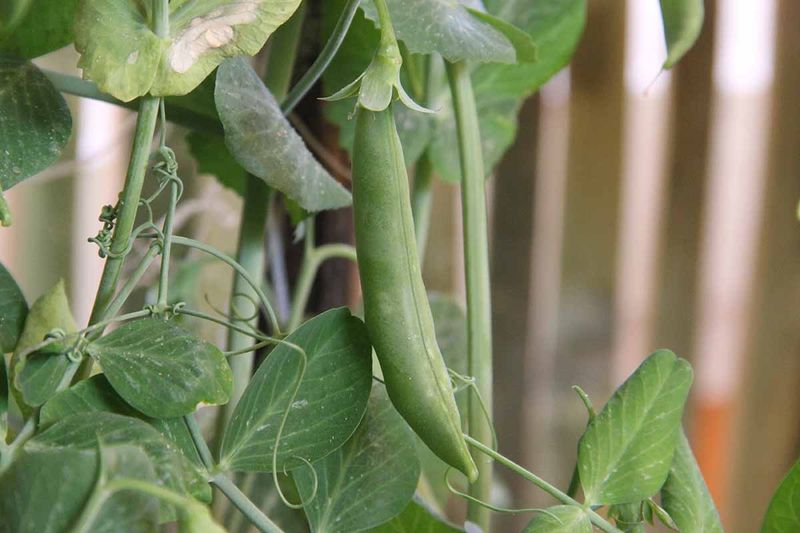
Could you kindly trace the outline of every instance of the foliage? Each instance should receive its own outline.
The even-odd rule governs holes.
[[[393,0],[320,2],[325,47],[286,98],[271,93],[256,67],[243,57],[263,53],[274,85],[289,85],[299,42],[316,47],[314,24],[303,30],[300,0],[13,0],[0,10],[0,193],[54,163],[69,138],[72,120],[60,89],[140,107],[129,175],[117,205],[102,209],[103,230],[95,238],[106,268],[89,325],[75,325],[62,281],[29,306],[8,270],[0,270],[0,530],[20,532],[151,531],[170,521],[182,532],[243,531],[247,521],[262,531],[462,532],[433,509],[460,493],[446,480],[450,463],[473,476],[471,452],[488,456],[553,496],[560,505],[536,511],[525,532],[632,530],[655,518],[688,531],[721,531],[719,519],[680,424],[693,373],[687,362],[664,350],[650,355],[589,423],[579,443],[577,466],[583,503],[498,453],[477,426],[490,424],[491,388],[468,370],[492,361],[475,359],[475,339],[487,338],[488,321],[475,321],[477,307],[489,304],[480,280],[468,284],[466,312],[446,296],[425,294],[415,239],[422,235],[409,205],[408,172],[424,156],[439,177],[464,186],[470,280],[486,276],[485,228],[471,222],[485,218],[483,183],[516,135],[516,115],[522,102],[570,61],[585,26],[586,0]],[[264,203],[275,194],[304,214],[293,221],[306,246],[289,319],[279,319],[269,299],[275,289],[261,278],[262,232],[242,232],[236,259],[203,243],[176,234],[174,215],[183,187],[175,154],[166,144],[164,120],[180,116],[199,167],[246,196],[241,228],[264,228]],[[317,140],[300,133],[286,115],[321,77],[323,90],[342,101],[307,104],[340,128],[339,143],[352,154],[357,246],[314,243],[314,213],[349,206],[352,197],[308,148]],[[180,300],[191,280],[168,285],[182,265],[169,255],[176,246],[192,248],[232,267],[248,295],[234,291],[227,311],[211,316]],[[320,264],[333,257],[359,262],[367,319],[355,318],[347,308],[331,309],[303,321],[309,293]],[[661,0],[670,67],[691,47],[703,22],[702,2]],[[797,465],[778,490],[765,521],[765,532],[796,529]],[[45,74],[30,60],[74,41],[86,81]],[[488,528],[488,476],[469,486],[469,529]],[[149,265],[160,256],[154,302],[136,310],[127,300]],[[229,343],[226,351],[193,333],[190,321],[214,321],[244,342]],[[149,250],[124,280],[119,276],[136,240],[149,241]],[[212,484],[234,509],[215,503],[211,509]],[[252,182],[268,186],[265,194],[245,195]],[[142,180],[153,180],[153,196],[141,197]],[[0,194],[0,222],[10,224],[8,209]],[[149,157],[158,124],[161,128],[156,157]],[[164,224],[155,224],[154,206],[164,207]],[[415,194],[424,192],[430,180],[414,180]],[[379,376],[373,376],[373,347],[380,361]],[[254,368],[256,350],[268,352]],[[246,317],[243,299],[256,311]]]

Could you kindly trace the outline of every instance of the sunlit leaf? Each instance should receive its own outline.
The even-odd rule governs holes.
[[[0,189],[7,190],[27,178],[46,168],[58,159],[71,133],[72,121],[65,100],[38,68],[28,61],[0,54]]]
[[[250,173],[261,178],[270,186],[284,193],[309,212],[343,207],[351,203],[350,193],[335,180],[316,160],[284,116],[277,102],[250,65],[241,58],[225,61],[218,70],[215,96],[217,108],[225,130],[226,145],[239,164]]]
[[[438,53],[450,61],[499,62],[512,63],[517,59],[513,44],[499,31],[490,24],[473,15],[467,8],[483,9],[482,0],[387,0],[393,26],[397,35],[408,47],[410,51],[421,54]],[[372,2],[363,2],[362,7],[368,18],[377,21],[377,12]]]
[[[681,419],[692,378],[692,369],[688,363],[667,350],[660,350],[650,355],[630,377],[619,388],[597,416],[590,422],[579,443],[578,452],[578,463],[581,483],[587,502],[594,504],[612,504],[639,501],[654,495],[661,488],[668,474],[681,427]]]
[[[19,287],[11,275],[1,263],[0,266],[0,353],[6,353],[14,351],[19,337],[23,329],[28,310],[26,301]]]
[[[704,5],[703,0],[660,0],[661,10],[668,55],[663,66],[664,69],[669,69],[677,63],[695,43],[701,31],[704,19]]]
[[[302,499],[309,502],[304,508],[314,533],[344,533],[363,530],[390,520],[404,509],[414,494],[420,471],[420,465],[416,455],[414,435],[401,416],[394,409],[383,386],[376,384],[372,389],[366,413],[354,435],[339,449],[312,465],[318,482],[316,497],[312,498],[315,484],[314,475],[307,466],[295,470],[293,475]]]
[[[109,382],[125,401],[144,414],[156,418],[173,418],[193,412],[200,403],[216,405],[226,403],[230,396],[232,384],[231,370],[223,354],[217,347],[198,338],[173,323],[157,318],[148,318],[131,322],[88,345],[87,352],[99,362]]]
[[[450,524],[430,510],[424,503],[416,498],[414,498],[399,515],[388,522],[370,530],[370,533],[456,533],[464,531]]]
[[[259,51],[273,31],[291,17],[301,0],[179,0],[170,2],[169,37],[160,40],[153,31],[152,13],[135,0],[82,0],[76,22],[76,47],[81,54],[79,65],[87,77],[95,81],[102,90],[126,102],[150,92],[157,96],[186,94],[196,87],[224,58],[242,55],[253,55]]]
[[[793,533],[800,530],[800,460],[792,466],[781,482],[771,500],[763,521],[761,533]]]
[[[592,533],[592,526],[585,510],[577,506],[569,505],[560,505],[547,508],[547,513],[538,513],[530,522],[523,531],[523,533]]]
[[[667,479],[661,490],[661,499],[663,506],[677,525],[680,531],[690,531],[700,533],[719,533],[723,531],[719,515],[693,454],[685,434],[681,432]],[[796,525],[800,528],[800,519]]]
[[[301,354],[284,344],[278,345],[261,365],[248,386],[234,413],[223,439],[220,463],[225,469],[267,472],[273,471],[273,453],[280,423],[288,406],[289,412],[277,451],[277,465],[279,469],[296,467],[303,464],[297,457],[315,462],[343,445],[356,429],[365,411],[371,385],[371,347],[363,321],[351,316],[347,308],[338,308],[318,315],[301,326],[285,340],[304,349],[307,357],[305,372],[296,395],[292,396],[303,366]]]

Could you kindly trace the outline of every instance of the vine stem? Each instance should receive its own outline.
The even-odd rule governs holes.
[[[210,480],[252,523],[260,531],[266,533],[283,533],[283,531],[273,522],[243,493],[239,489],[228,477],[221,473],[218,473]]]
[[[204,438],[203,438],[201,430],[193,414],[184,415],[184,419],[195,447],[205,467],[209,472],[214,470],[216,465],[210,450]]]
[[[468,66],[464,62],[448,63],[446,67],[454,105],[458,137],[462,176],[461,190],[467,311],[468,359],[468,373],[473,376],[488,413],[492,413],[493,396],[492,387],[492,352],[491,297],[488,250],[488,238],[485,181],[481,142],[477,112]],[[470,396],[468,406],[468,430],[480,442],[492,442],[491,420],[485,418],[475,397]],[[490,460],[476,461],[479,473],[479,479],[469,487],[469,494],[479,500],[490,501],[492,482],[492,465]],[[490,530],[490,515],[489,510],[471,501],[468,505],[467,518],[486,531]]]
[[[519,465],[470,436],[465,434],[466,442],[481,452],[534,484],[538,487],[552,496],[563,504],[576,506],[585,510],[591,521],[594,526],[603,531],[609,533],[620,533],[622,532],[594,511],[586,507],[556,487]]]

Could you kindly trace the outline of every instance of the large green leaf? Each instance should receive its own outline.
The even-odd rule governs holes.
[[[351,204],[350,194],[318,163],[284,116],[277,102],[252,67],[244,60],[240,58],[225,61],[218,70],[215,97],[217,108],[225,130],[225,139],[228,149],[243,168],[262,179],[270,186],[282,192],[309,212],[342,207]]]
[[[54,395],[40,410],[39,426],[45,428],[65,418],[78,414],[113,413],[143,420],[156,429],[174,445],[191,464],[194,468],[189,468],[182,458],[175,463],[181,467],[188,491],[197,498],[204,501],[211,501],[211,489],[200,473],[203,467],[202,463],[187,427],[182,418],[170,418],[160,419],[148,417],[136,411],[121,399],[108,382],[104,375],[98,374]]]
[[[347,34],[331,64],[322,76],[324,94],[333,94],[359,76],[368,66],[379,43],[379,32],[360,10],[355,15]],[[432,117],[428,114],[416,112],[403,105],[394,105],[392,109],[403,148],[406,164],[410,166],[417,161],[431,140],[432,130]],[[354,110],[354,99],[325,102],[324,110],[327,118],[339,126],[338,143],[351,154],[354,138],[354,121],[352,117]],[[327,0],[323,4],[323,37],[329,36],[336,24],[345,4],[345,0]],[[405,87],[411,85],[404,80]]]
[[[69,362],[63,352],[65,345],[58,341],[43,349],[29,354],[30,349],[42,342],[47,334],[54,330],[61,330],[69,334],[77,329],[69,307],[63,280],[59,282],[34,302],[26,318],[24,327],[11,360],[9,376],[12,391],[19,407],[25,413],[29,412],[29,407],[39,405],[54,393]]]
[[[298,458],[316,462],[344,444],[356,429],[365,411],[371,385],[371,347],[365,325],[345,308],[338,308],[318,315],[301,326],[285,340],[304,349],[306,356],[305,372],[295,395],[293,393],[303,370],[303,357],[285,344],[278,345],[261,365],[248,386],[235,411],[223,437],[220,463],[225,469],[268,472],[273,471],[273,454],[280,425],[285,413],[289,408],[277,453],[277,469],[294,468],[303,464]]]
[[[312,465],[318,482],[317,490],[314,498],[315,479],[308,467],[300,467],[293,474],[298,490],[304,501],[309,501],[304,508],[313,532],[318,533],[347,533],[371,528],[391,519],[404,509],[414,494],[420,472],[420,465],[416,454],[414,434],[392,405],[383,385],[374,385],[365,416],[355,433],[344,446]]]
[[[58,159],[70,135],[72,124],[71,117],[65,101],[49,80],[29,61],[0,54],[0,151],[0,189],[7,190],[28,177],[44,169]]]
[[[703,0],[660,0],[661,10],[668,55],[663,66],[666,70],[673,67],[695,43],[701,31],[704,19],[704,5]]]
[[[160,40],[152,30],[152,14],[138,0],[83,0],[78,11],[76,25],[76,47],[82,55],[79,64],[86,76],[96,82],[100,89],[126,102],[150,92],[157,96],[186,94],[196,87],[223,59],[240,55],[253,55],[259,51],[273,31],[291,17],[301,0],[177,0],[170,2],[169,37]]]
[[[108,445],[132,445],[141,448],[153,464],[158,482],[178,493],[197,496],[207,500],[209,496],[208,485],[197,467],[184,456],[175,444],[166,438],[153,427],[139,419],[107,412],[92,412],[90,417],[85,412],[69,416],[53,424],[29,442],[25,449],[32,450],[51,448],[93,449],[99,440]]]
[[[689,363],[667,350],[660,350],[650,355],[640,366],[617,390],[599,414],[592,419],[580,440],[578,450],[578,463],[581,483],[587,502],[593,504],[610,504],[640,501],[654,495],[662,486],[669,471],[681,426],[681,418],[692,379],[692,370]]]
[[[20,289],[11,275],[1,263],[0,266],[0,353],[13,352],[23,329],[28,310],[26,301]]]
[[[73,27],[78,0],[32,0],[27,15],[14,30],[9,39],[0,43],[0,50],[27,58],[34,58],[70,44],[73,40]]]
[[[582,36],[586,17],[586,0],[555,0],[519,1],[487,0],[486,4],[490,12],[508,21],[512,21],[528,33],[537,44],[537,62],[510,65],[494,64],[479,65],[472,73],[472,77],[478,111],[483,147],[483,157],[486,174],[490,173],[516,137],[517,117],[521,103],[554,75],[568,64]],[[436,115],[435,133],[431,152],[432,161],[438,174],[447,181],[459,181],[461,176],[454,117],[449,95],[445,93],[434,107],[443,109]]]
[[[44,449],[22,453],[0,477],[0,530],[10,533],[61,533],[69,530],[79,517],[84,506],[91,494],[97,477],[97,459],[95,450],[56,449]]]
[[[667,479],[661,490],[661,498],[664,509],[668,512],[681,531],[690,531],[700,533],[719,533],[723,531],[719,515],[703,478],[685,434],[681,432]],[[800,519],[796,525],[800,529]]]
[[[592,533],[592,525],[585,510],[577,506],[571,505],[560,505],[547,508],[547,513],[538,513],[530,522],[523,531],[523,533]]]
[[[771,500],[763,521],[761,533],[794,533],[800,530],[800,460],[792,466],[781,482]]]
[[[129,323],[88,345],[87,352],[99,362],[110,383],[123,399],[142,413],[155,418],[173,418],[194,412],[200,402],[214,405],[226,403],[230,397],[232,382],[231,370],[221,351],[215,346],[196,337],[173,323],[157,318],[148,318]]]
[[[482,0],[387,0],[392,21],[397,37],[405,43],[411,52],[423,54],[437,53],[450,61],[499,62],[512,63],[517,59],[514,47],[505,35],[490,24],[470,13],[467,7],[483,9]],[[377,21],[377,12],[372,2],[363,2],[362,7],[368,18]]]
[[[6,437],[8,427],[7,418],[9,403],[9,385],[8,381],[6,359],[4,355],[0,355],[0,442],[4,442]]]
[[[388,522],[370,530],[370,533],[456,533],[464,531],[448,523],[442,518],[438,516],[432,511],[421,501],[416,498],[414,498],[399,515]]]

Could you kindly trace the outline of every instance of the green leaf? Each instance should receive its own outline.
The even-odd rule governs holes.
[[[448,523],[428,508],[421,500],[414,498],[401,513],[390,521],[370,530],[370,533],[456,533],[464,531]]]
[[[514,47],[516,55],[517,62],[522,63],[533,63],[537,61],[537,47],[530,35],[509,22],[483,11],[468,7],[467,10],[475,17],[489,24],[504,35]]]
[[[129,323],[88,345],[87,352],[99,362],[109,382],[125,401],[146,415],[156,418],[172,418],[192,413],[200,403],[215,405],[226,403],[230,398],[232,383],[231,370],[221,351],[215,346],[196,337],[173,323],[157,318],[148,318]]]
[[[56,328],[69,334],[77,329],[67,300],[63,279],[54,286],[34,302],[26,318],[24,327],[17,344],[9,369],[9,375],[12,393],[24,415],[29,413],[32,406],[39,405],[54,393],[68,362],[65,356],[59,355],[65,347],[58,341],[39,352],[28,354],[29,349],[43,341],[46,335]],[[46,354],[56,354],[51,357]],[[29,404],[26,400],[34,403]]]
[[[674,66],[688,51],[694,45],[701,31],[704,19],[704,5],[703,0],[660,0],[665,39],[668,53],[663,68],[668,69]]]
[[[483,148],[483,159],[487,175],[491,172],[516,137],[517,117],[522,102],[568,64],[582,36],[586,18],[586,0],[538,0],[534,2],[525,1],[487,0],[489,12],[507,21],[512,21],[528,34],[536,44],[537,62],[512,65],[490,64],[480,65],[472,72],[472,77],[478,111]],[[434,106],[443,110],[437,114],[431,154],[435,170],[445,181],[458,182],[461,177],[454,118],[449,94],[444,94]]]
[[[153,466],[147,454],[135,445],[123,445],[111,446],[101,442],[99,446],[100,464],[100,474],[89,504],[85,507],[82,522],[87,526],[80,531],[90,531],[94,533],[114,533],[120,531],[128,533],[151,533],[158,530],[159,500],[148,494],[138,490],[130,490],[118,484],[122,480],[135,480],[150,483],[157,481]]]
[[[71,116],[64,99],[47,78],[30,61],[0,55],[0,151],[0,189],[7,190],[27,178],[46,168],[60,157],[62,150],[70,135],[72,124]]]
[[[719,515],[703,478],[685,434],[681,432],[667,479],[661,490],[661,497],[662,505],[677,525],[680,531],[690,531],[700,533],[719,533],[723,531]],[[796,524],[795,531],[800,526],[800,516]]]
[[[367,529],[385,522],[402,512],[414,494],[420,472],[420,465],[416,454],[414,434],[400,415],[394,409],[383,386],[375,384],[372,389],[366,413],[357,430],[344,446],[312,465],[318,481],[316,496],[314,496],[315,481],[313,472],[306,465],[294,471],[293,476],[303,501],[308,501],[304,508],[313,532],[318,533],[346,533]]]
[[[764,518],[761,533],[793,533],[800,530],[800,460],[792,466],[792,467],[783,479],[772,498]]]
[[[667,350],[660,350],[650,355],[614,394],[598,415],[590,422],[579,443],[578,462],[581,484],[588,504],[617,504],[643,500],[655,494],[662,486],[670,469],[673,453],[677,445],[682,413],[692,380],[692,369],[688,363]]]
[[[61,533],[69,530],[78,519],[84,506],[91,494],[96,480],[97,458],[94,450],[67,449],[46,449],[23,452],[0,478],[0,514],[3,518],[3,531],[18,533]]]
[[[226,533],[226,529],[216,523],[213,518],[208,507],[200,504],[191,504],[190,508],[180,511],[179,530],[183,533]]]
[[[261,49],[269,36],[294,13],[301,0],[177,0],[170,2],[169,37],[161,40],[152,32],[152,14],[136,0],[82,0],[76,22],[76,47],[81,54],[79,65],[87,77],[96,82],[100,89],[126,102],[148,93],[158,96],[186,94],[199,85],[223,59],[240,55],[253,55]]]
[[[197,163],[197,169],[198,173],[213,175],[224,186],[236,192],[243,197],[245,193],[245,184],[247,173],[237,162],[226,146],[223,137],[198,130],[192,130],[186,137],[191,152]]]
[[[82,449],[90,450],[94,448],[99,440],[108,445],[133,445],[141,448],[153,464],[156,480],[162,485],[171,489],[180,494],[195,495],[207,500],[209,495],[208,485],[199,469],[184,456],[175,444],[166,438],[153,427],[139,419],[107,412],[97,411],[87,417],[85,412],[69,416],[55,423],[32,439],[26,446],[27,450],[59,448]]]
[[[1,263],[0,266],[0,353],[13,352],[23,329],[28,310],[26,301],[20,289],[11,275]]]
[[[46,428],[65,418],[78,414],[112,413],[140,419],[152,426],[182,453],[183,457],[174,462],[180,467],[188,492],[198,499],[207,502],[211,500],[211,489],[201,474],[203,465],[185,423],[182,418],[170,418],[160,419],[148,417],[136,411],[122,400],[102,374],[98,374],[56,394],[40,410],[39,427]],[[160,460],[153,460],[158,465]],[[186,464],[185,458],[191,464]]]
[[[592,525],[586,512],[581,507],[570,505],[560,505],[547,508],[547,513],[538,513],[529,523],[523,531],[523,533],[592,533]]]
[[[0,51],[27,58],[34,58],[66,46],[73,41],[73,27],[78,0],[32,0],[27,15],[13,32],[9,39],[0,43]]]
[[[4,355],[0,355],[0,442],[5,442],[8,427],[7,420],[7,416],[9,404],[9,387],[6,363],[6,359]]]
[[[492,25],[471,14],[467,7],[483,9],[481,0],[387,0],[393,26],[398,38],[403,41],[411,52],[422,54],[438,53],[451,62],[466,60],[474,62],[496,62],[513,63],[516,59],[516,54],[512,43]],[[376,9],[371,2],[363,2],[361,6],[367,17],[374,21],[378,21]]]
[[[231,59],[222,64],[218,70],[215,100],[225,131],[225,142],[232,155],[247,171],[261,178],[271,187],[281,191],[308,211],[318,211],[348,206],[351,202],[351,196],[316,160],[283,115],[277,102],[252,67],[244,59]]]
[[[310,461],[321,459],[344,444],[356,429],[365,411],[372,381],[371,368],[371,347],[365,325],[344,307],[327,311],[306,322],[285,340],[300,347],[306,352],[306,367],[296,395],[292,394],[301,375],[303,364],[301,354],[284,344],[278,345],[261,365],[248,386],[223,436],[220,464],[227,470],[269,472],[273,471],[273,453],[280,422],[289,407],[277,454],[278,470],[294,468],[303,464],[297,457]]]

